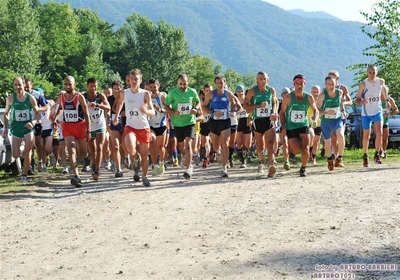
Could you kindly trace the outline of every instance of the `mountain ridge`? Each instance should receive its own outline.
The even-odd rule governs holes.
[[[362,23],[341,21],[333,19],[324,19],[306,18],[291,13],[269,3],[258,0],[248,0],[244,1],[232,0],[201,1],[197,0],[190,1],[180,0],[171,1],[165,0],[141,0],[133,2],[126,0],[113,0],[109,1],[101,0],[70,0],[70,6],[76,8],[89,8],[99,13],[100,17],[118,27],[124,23],[126,18],[134,12],[144,15],[154,21],[164,20],[173,25],[183,27],[188,41],[191,53],[197,53],[210,58],[223,65],[224,69],[231,68],[242,74],[266,71],[271,79],[271,85],[276,87],[278,91],[285,86],[291,86],[292,78],[295,74],[302,73],[306,75],[308,82],[307,89],[314,84],[323,84],[325,76],[330,70],[335,69],[341,73],[341,82],[349,86],[354,83],[352,74],[344,68],[355,63],[363,63],[366,59],[362,54],[362,50],[374,43],[360,31]]]

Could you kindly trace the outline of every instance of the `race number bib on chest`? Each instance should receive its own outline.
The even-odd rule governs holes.
[[[291,111],[291,115],[290,118],[291,122],[296,123],[300,123],[304,121],[305,117],[305,111],[296,110],[292,110],[294,111]]]
[[[90,118],[91,122],[95,123],[99,122],[100,116],[101,118],[101,113],[98,108],[94,108],[91,113],[90,116]]]
[[[209,121],[211,117],[211,114],[207,114],[203,116],[204,118],[203,122],[205,123]]]
[[[112,114],[111,117],[111,121],[114,121],[116,116],[116,114]],[[121,116],[118,116],[118,123],[122,123],[121,120]]]
[[[270,112],[269,107],[265,107],[267,108],[257,108],[257,111],[256,112],[258,117],[268,117],[270,116]]]
[[[132,109],[128,111],[128,119],[131,120],[138,120],[140,118],[139,109],[140,108],[132,108]]]
[[[79,120],[78,116],[78,112],[75,110],[65,110],[64,113],[64,118],[66,122],[78,122]]]
[[[181,112],[182,115],[186,115],[190,114],[191,108],[191,103],[179,103],[178,106],[178,111]]]
[[[26,110],[15,110],[15,115],[16,121],[29,121],[30,119],[30,113],[29,109],[24,109]]]
[[[325,108],[325,112],[326,111],[334,110],[336,112],[333,114],[327,114],[326,113],[325,118],[330,119],[337,119],[339,116],[339,108],[335,107],[337,108]]]
[[[228,110],[226,109],[216,109],[213,111],[217,112],[221,112],[223,113],[222,116],[218,117],[214,114],[214,119],[217,120],[224,120],[228,119]]]

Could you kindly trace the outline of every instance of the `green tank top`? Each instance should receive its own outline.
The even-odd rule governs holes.
[[[25,101],[21,102],[17,99],[17,97],[16,93],[13,93],[13,101],[11,105],[11,122],[18,123],[20,123],[24,125],[33,119],[32,107],[30,101],[30,94],[28,93],[27,92]]]
[[[270,90],[270,86],[267,85],[265,93],[261,93],[258,89],[258,85],[253,87],[254,91],[254,95],[252,98],[250,103],[253,105],[259,104],[266,101],[269,105],[265,108],[258,108],[254,110],[253,111],[253,117],[256,118],[265,118],[270,117],[272,110],[271,99],[272,101],[272,95]]]
[[[391,111],[391,110],[386,108],[386,102],[382,102],[382,113],[383,115],[387,113],[390,113]],[[384,117],[383,124],[384,125],[388,126],[389,124],[389,117],[386,117],[385,119]],[[388,100],[387,102],[389,102]]]
[[[308,118],[307,117],[307,113],[309,106],[308,93],[304,91],[304,100],[301,102],[297,101],[294,94],[294,90],[290,93],[291,99],[290,103],[285,113],[286,121],[286,130],[291,130],[301,128],[307,126],[309,126]]]
[[[332,99],[329,95],[326,89],[324,89],[323,93],[325,96],[321,107],[321,111],[327,111],[332,109],[336,111],[336,113],[332,115],[322,115],[321,117],[321,121],[335,121],[340,118],[341,120],[341,115],[340,108],[341,100],[338,89],[335,89],[335,95]]]

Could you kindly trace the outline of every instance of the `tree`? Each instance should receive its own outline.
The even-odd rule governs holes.
[[[158,78],[164,89],[172,88],[176,86],[176,80],[179,74],[188,72],[187,61],[189,58],[188,44],[183,29],[174,27],[163,20],[157,23],[152,22],[151,20],[144,16],[135,13],[127,19],[127,23],[117,30],[118,36],[121,39],[117,53],[120,54],[117,58],[117,65],[121,65],[125,64],[124,68],[126,75],[132,68],[138,68],[142,71],[144,80],[154,77]]]
[[[190,82],[190,86],[198,90],[203,88],[206,83],[214,84],[213,82],[215,75],[213,72],[215,66],[215,62],[211,59],[207,57],[204,57],[198,54],[194,54],[196,55],[191,56],[187,63],[188,69],[188,74]]]
[[[243,82],[243,77],[238,74],[235,70],[231,69],[227,69],[224,75],[227,81],[227,85],[228,85],[230,90],[234,92],[238,84],[242,84]]]
[[[62,82],[66,75],[72,74],[75,69],[75,65],[71,64],[75,57],[80,57],[80,41],[79,28],[77,19],[69,5],[70,4],[61,4],[52,2],[48,2],[37,9],[39,14],[41,31],[43,40],[41,41],[46,43],[41,45],[42,49],[42,56],[41,54],[42,65],[39,71],[48,75],[48,80],[55,84],[59,84],[61,88]]]
[[[7,11],[0,27],[0,67],[3,69],[7,69],[22,74],[31,74],[36,73],[40,66],[40,56],[41,52],[40,47],[40,41],[41,39],[39,30],[37,13],[35,11],[30,5],[27,0],[8,0],[7,5]]]
[[[372,8],[371,14],[361,12],[367,21],[367,25],[363,26],[361,31],[364,33],[370,38],[377,42],[364,50],[364,55],[371,58],[370,63],[362,63],[350,66],[349,69],[354,70],[357,81],[359,82],[367,77],[366,71],[369,64],[375,64],[378,68],[379,72],[379,76],[385,79],[386,83],[389,87],[392,95],[396,100],[399,100],[400,94],[400,83],[399,85],[400,76],[400,2],[396,0],[384,0],[375,4]]]

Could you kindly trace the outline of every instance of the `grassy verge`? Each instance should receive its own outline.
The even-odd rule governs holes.
[[[68,179],[71,177],[68,175],[61,175],[62,168],[60,167],[56,170],[51,169],[53,168],[49,168],[47,172],[43,173],[34,172],[36,174],[32,176],[28,176],[28,183],[22,184],[20,181],[20,176],[13,176],[8,174],[3,171],[0,172],[0,194],[28,191],[35,187],[46,186],[46,181],[51,180],[56,178],[59,179],[64,178]],[[361,166],[362,163],[363,153],[362,149],[355,149],[351,150],[346,150],[344,156],[344,160],[346,167],[357,166]],[[391,149],[387,151],[387,160],[386,158],[383,163],[388,162],[392,163],[400,160],[400,149]],[[317,165],[322,166],[326,164],[326,156],[322,158],[318,152],[317,159]],[[368,153],[371,164],[373,160],[374,150],[370,149]],[[276,159],[280,167],[283,162],[282,156],[280,156]],[[300,159],[300,155],[296,155],[297,163]],[[80,170],[83,167],[79,166]]]

